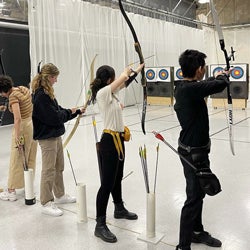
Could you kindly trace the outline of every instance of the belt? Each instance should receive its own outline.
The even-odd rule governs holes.
[[[124,133],[122,132],[113,131],[108,129],[104,129],[103,132],[103,133],[107,133],[112,135],[113,139],[118,155],[118,157],[120,161],[124,160],[124,154],[122,145],[120,137],[121,136],[119,135],[124,136]]]
[[[196,150],[209,150],[211,145],[211,141],[209,138],[209,141],[207,145],[198,147],[193,147],[185,145],[180,142],[180,140],[178,140],[178,146],[182,149],[183,149],[189,153]]]

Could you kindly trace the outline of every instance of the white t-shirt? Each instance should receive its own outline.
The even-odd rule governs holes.
[[[104,128],[119,132],[123,132],[124,130],[124,125],[122,112],[122,108],[120,103],[112,94],[110,85],[107,85],[98,91],[97,94],[96,98],[99,109],[101,114],[103,118]]]

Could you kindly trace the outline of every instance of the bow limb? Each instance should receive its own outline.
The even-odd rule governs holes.
[[[234,55],[234,53],[233,48],[231,54],[229,57],[225,47],[225,43],[223,34],[222,29],[219,22],[219,18],[214,5],[213,0],[210,0],[210,5],[211,11],[215,26],[216,26],[216,30],[218,34],[220,47],[223,52],[225,58],[226,66],[226,68],[227,72],[230,68],[230,62]],[[230,146],[232,154],[235,155],[234,147],[233,130],[233,110],[232,99],[230,89],[230,83],[227,87],[227,91],[228,109],[228,113],[229,111],[228,118],[228,124],[229,132]]]
[[[144,63],[144,59],[141,48],[140,44],[133,26],[128,17],[123,7],[122,2],[123,1],[119,0],[119,6],[123,16],[125,19],[132,33],[134,41],[134,44],[135,50],[139,56],[140,64]],[[141,72],[141,84],[143,88],[143,107],[142,112],[141,125],[143,133],[145,134],[145,119],[146,115],[147,99],[147,84],[144,67]]]
[[[2,126],[3,120],[4,115],[8,105],[8,99],[5,99],[4,106],[4,110],[2,112],[0,119],[0,126]],[[6,75],[5,69],[4,66],[2,56],[4,49],[1,49],[0,54],[0,65],[2,70],[2,74],[5,75]]]
[[[0,54],[0,65],[2,70],[2,74],[5,75],[6,75],[6,74],[3,62],[2,56],[4,49],[1,49]]]
[[[78,116],[72,129],[70,133],[66,139],[63,144],[63,148],[65,148],[73,136],[79,125],[82,115],[78,115]],[[91,75],[90,80],[90,84],[92,83],[94,76],[94,66],[95,60],[97,56],[97,54],[96,54],[91,63],[90,69]],[[90,88],[89,89],[87,93],[86,100],[86,101],[83,106],[83,107],[85,110],[90,103],[91,101],[91,96],[92,96]]]

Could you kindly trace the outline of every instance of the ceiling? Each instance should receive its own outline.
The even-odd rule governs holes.
[[[190,26],[197,27],[197,20],[207,23],[212,23],[210,12],[210,8],[208,3],[202,4],[197,0],[122,0],[124,7],[126,11],[168,21]],[[249,16],[250,9],[249,0],[214,0],[220,19],[221,25],[242,25],[250,23],[250,14]],[[0,21],[8,21],[22,23],[28,23],[28,0],[0,0]],[[113,8],[119,8],[118,0],[73,0],[76,1],[83,1]],[[71,0],[53,0],[55,1],[64,3]],[[40,0],[33,0],[36,1]]]

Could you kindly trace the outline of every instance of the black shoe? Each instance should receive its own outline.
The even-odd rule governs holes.
[[[177,245],[175,250],[191,250],[191,247],[188,247],[184,248],[186,247],[181,247],[178,245]]]
[[[192,238],[192,242],[195,243],[200,243],[205,244],[211,247],[221,247],[222,243],[221,241],[217,239],[212,237],[208,232],[204,231],[197,234],[195,233],[193,233]]]
[[[105,216],[101,216],[96,219],[97,223],[95,228],[95,232],[94,233],[96,237],[100,237],[103,241],[111,243],[113,243],[117,242],[117,238],[116,237],[109,229],[106,224],[106,218]]]
[[[124,207],[123,202],[119,202],[121,203],[115,203],[115,205],[114,218],[119,219],[123,219],[134,220],[138,219],[138,216],[134,213],[130,212]]]

